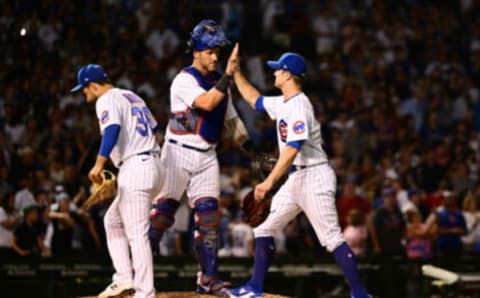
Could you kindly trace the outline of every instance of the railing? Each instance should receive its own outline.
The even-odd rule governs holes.
[[[59,259],[0,259],[0,277],[1,297],[77,297],[97,294],[110,282],[113,270],[108,256],[98,256],[88,257],[83,256]],[[276,258],[270,269],[264,286],[267,292],[294,297],[348,297],[348,286],[339,268],[330,257],[320,258]],[[400,257],[359,259],[359,270],[367,288],[377,297],[393,298],[398,297],[430,297],[435,290],[431,285],[431,280],[421,276],[420,263],[410,262]],[[154,263],[155,284],[157,291],[194,291],[198,265],[192,257],[184,258],[157,258]],[[219,260],[219,274],[221,278],[238,283],[248,280],[252,270],[253,259],[223,258]],[[472,272],[479,271],[480,257],[463,257],[455,260],[454,265],[446,267],[450,270]]]

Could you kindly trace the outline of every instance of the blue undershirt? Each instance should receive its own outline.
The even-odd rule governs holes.
[[[100,147],[99,154],[100,155],[104,157],[108,158],[113,148],[117,142],[121,126],[117,124],[112,124],[105,128]]]

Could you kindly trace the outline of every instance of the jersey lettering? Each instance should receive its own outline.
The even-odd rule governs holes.
[[[288,133],[287,128],[287,122],[283,119],[279,120],[278,129],[281,141],[284,142],[286,142]]]
[[[132,116],[136,117],[137,119],[137,124],[136,129],[139,134],[145,137],[149,135],[149,133],[153,131],[152,122],[151,123],[150,113],[147,107],[139,108],[141,107],[132,107],[131,112]]]
[[[134,103],[140,103],[142,101],[141,98],[139,98],[136,94],[132,93],[124,93],[122,94],[129,102]]]

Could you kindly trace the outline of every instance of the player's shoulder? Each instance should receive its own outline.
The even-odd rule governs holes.
[[[187,85],[195,84],[198,82],[197,81],[193,74],[190,73],[184,70],[180,71],[174,78],[171,85],[172,87],[176,86]]]
[[[311,102],[309,98],[305,93],[302,92],[298,94],[290,100],[290,104],[297,108],[305,109],[306,107],[307,109],[311,108]]]

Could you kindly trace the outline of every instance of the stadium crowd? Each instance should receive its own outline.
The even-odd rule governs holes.
[[[2,255],[66,256],[106,250],[102,218],[107,208],[98,205],[86,211],[81,205],[90,192],[87,174],[99,147],[97,119],[82,95],[68,93],[76,81],[75,74],[81,65],[95,62],[103,65],[117,86],[134,90],[146,100],[163,128],[168,122],[169,84],[176,73],[189,62],[189,56],[185,52],[185,43],[192,28],[199,20],[210,18],[219,22],[231,40],[240,42],[243,67],[251,80],[264,94],[273,94],[273,76],[264,63],[285,51],[295,51],[305,56],[308,62],[308,75],[303,84],[315,108],[322,130],[325,148],[338,175],[338,215],[347,240],[357,255],[403,255],[412,259],[480,253],[480,92],[480,2],[472,0],[446,1],[411,0],[405,1],[387,1],[227,0],[223,1],[193,0],[167,1],[114,0],[94,1],[17,0],[0,2],[0,38],[2,43],[0,77],[0,250]],[[218,148],[222,179],[221,202],[223,217],[221,228],[221,256],[252,256],[252,229],[242,221],[238,206],[240,198],[255,184],[248,160],[226,135]],[[302,256],[323,253],[306,218],[301,215],[276,236],[278,253]],[[275,123],[253,111],[234,93],[235,104],[257,148],[275,153]],[[191,255],[189,233],[191,218],[189,209],[184,203],[177,214],[177,222],[162,239],[162,255]]]

